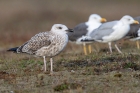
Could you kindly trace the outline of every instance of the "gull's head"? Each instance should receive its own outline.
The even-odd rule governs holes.
[[[128,15],[126,15],[122,17],[121,20],[124,24],[139,24],[139,22],[135,20],[130,16]]]
[[[70,29],[66,26],[62,24],[54,24],[52,27],[51,31],[56,32],[60,32],[61,34],[61,32],[65,33],[69,32],[73,32],[73,29]]]
[[[100,15],[96,14],[91,14],[89,18],[89,22],[96,22],[100,23],[108,21],[106,19],[101,17]]]

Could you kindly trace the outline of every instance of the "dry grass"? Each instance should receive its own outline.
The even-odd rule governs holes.
[[[140,93],[140,59],[139,50],[135,49],[135,43],[124,40],[119,41],[118,44],[124,53],[123,55],[118,54],[116,50],[113,48],[114,53],[112,55],[108,54],[108,46],[105,44],[93,43],[93,53],[87,56],[84,56],[82,50],[82,46],[69,43],[65,50],[59,55],[54,58],[54,66],[55,76],[49,76],[50,66],[49,59],[47,65],[47,72],[44,74],[42,70],[43,62],[42,58],[36,58],[32,56],[21,54],[16,54],[7,52],[6,49],[23,44],[25,42],[33,35],[42,31],[50,30],[52,25],[56,23],[61,23],[66,25],[71,28],[80,23],[87,21],[90,14],[95,13],[99,14],[103,17],[105,17],[108,21],[113,20],[120,19],[123,15],[128,14],[134,17],[139,15],[139,0],[119,0],[115,1],[107,0],[104,1],[100,0],[97,1],[93,0],[78,0],[74,1],[62,0],[53,1],[45,0],[16,0],[8,1],[0,0],[0,9],[1,13],[0,18],[0,55],[0,93],[56,93]]]

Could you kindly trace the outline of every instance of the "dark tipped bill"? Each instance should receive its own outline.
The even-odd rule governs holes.
[[[73,32],[73,29],[68,28],[69,29],[65,31],[69,32]]]

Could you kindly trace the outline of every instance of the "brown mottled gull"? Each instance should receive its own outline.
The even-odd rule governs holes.
[[[19,47],[9,49],[8,51],[13,51],[17,53],[25,53],[38,56],[42,56],[44,60],[44,71],[46,71],[46,61],[45,57],[50,57],[51,68],[50,72],[53,73],[53,62],[52,57],[56,56],[57,55],[64,49],[68,42],[68,37],[67,33],[68,31],[70,32],[74,31],[72,29],[68,29],[65,25],[61,24],[55,24],[51,27],[53,28],[48,32],[42,32],[38,34],[37,34],[34,36],[28,41],[21,46]]]

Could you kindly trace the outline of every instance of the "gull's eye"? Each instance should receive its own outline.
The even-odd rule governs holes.
[[[97,19],[95,16],[94,19]]]
[[[62,27],[58,27],[58,29],[62,29]]]
[[[132,19],[127,19],[129,21]]]

